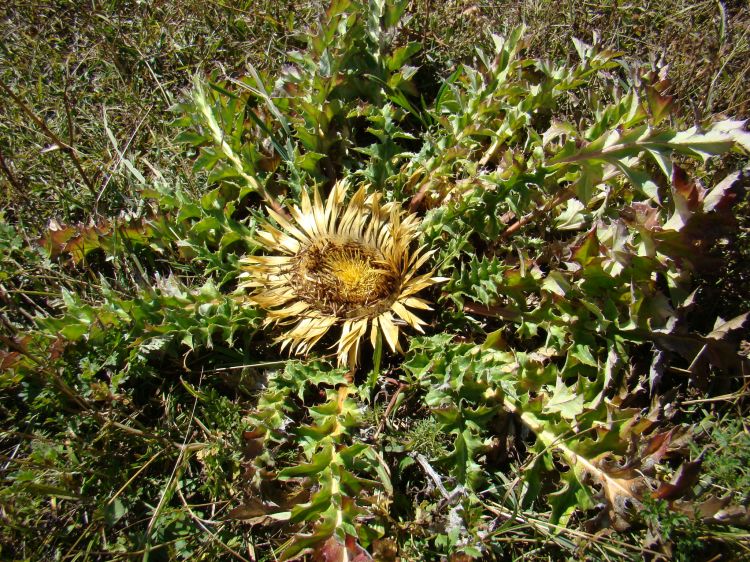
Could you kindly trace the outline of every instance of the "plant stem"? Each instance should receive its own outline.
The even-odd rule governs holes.
[[[24,103],[22,99],[11,90],[2,82],[0,82],[0,89],[15,101],[19,107],[42,131],[47,137],[70,157],[74,165],[78,171],[87,187],[92,194],[96,196],[96,190],[93,184],[83,168],[74,148],[66,143],[47,127],[46,123],[39,117]]]

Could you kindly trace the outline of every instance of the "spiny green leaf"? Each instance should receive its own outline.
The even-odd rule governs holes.
[[[281,480],[286,480],[297,477],[304,476],[310,476],[318,473],[329,467],[333,457],[333,445],[329,443],[324,448],[314,455],[309,463],[299,465],[286,468],[280,471],[278,477]]]

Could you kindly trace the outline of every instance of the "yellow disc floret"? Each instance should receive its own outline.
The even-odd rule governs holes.
[[[299,298],[315,306],[321,311],[343,318],[348,318],[369,312],[364,307],[389,299],[397,288],[397,273],[378,252],[355,241],[350,241],[344,244],[326,240],[321,241],[300,252],[299,259],[292,275],[294,282],[293,288]]]

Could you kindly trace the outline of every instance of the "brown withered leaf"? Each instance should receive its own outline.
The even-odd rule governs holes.
[[[677,499],[689,491],[692,486],[697,482],[699,476],[703,458],[702,453],[696,460],[683,463],[674,475],[671,482],[662,482],[652,495],[655,499],[673,500]]]
[[[314,562],[368,562],[373,560],[372,556],[358,544],[355,537],[347,535],[344,544],[335,536],[330,537],[313,551],[310,559]]]
[[[112,220],[104,218],[96,222],[92,220],[87,224],[63,225],[54,220],[50,221],[47,231],[36,242],[47,251],[52,259],[62,256],[68,256],[73,265],[82,262],[91,251],[101,248],[109,249],[117,244],[121,244],[125,242],[146,244],[152,234],[152,229],[146,219],[129,220],[123,219]]]
[[[37,242],[47,250],[52,258],[69,253],[74,264],[80,262],[88,252],[99,247],[98,241],[101,236],[107,235],[111,232],[112,224],[109,219],[102,219],[98,222],[90,221],[86,226],[82,223],[75,225],[61,225],[58,221],[51,220],[47,231]]]
[[[630,206],[622,209],[621,216],[626,223],[643,228],[649,231],[652,231],[660,228],[659,223],[659,209],[647,203],[637,202]]]
[[[711,271],[721,266],[721,260],[711,254],[709,250],[718,238],[734,231],[737,227],[737,219],[731,211],[732,204],[736,199],[740,186],[750,184],[750,175],[747,170],[731,175],[711,189],[706,191],[689,178],[679,167],[675,166],[672,180],[672,191],[675,209],[673,214],[664,225],[662,231],[654,231],[653,238],[658,251],[676,260],[688,262],[698,271]]]
[[[380,539],[376,539],[373,543],[373,558],[378,562],[397,562],[399,553],[398,546],[395,540],[388,538],[384,538]]]
[[[243,504],[231,510],[227,515],[227,519],[240,520],[252,526],[259,525],[264,526],[286,524],[289,518],[290,513],[286,506],[281,506],[271,502],[263,501],[255,497],[250,497],[245,499]]]
[[[243,504],[233,509],[228,513],[227,517],[231,519],[246,520],[265,516],[275,511],[278,511],[278,507],[272,507],[255,498],[248,498]]]
[[[668,231],[681,231],[688,223],[695,214],[701,211],[701,204],[706,191],[698,185],[694,178],[689,177],[686,171],[675,164],[672,171],[671,183],[674,212],[669,219],[664,225],[664,229]]]
[[[655,473],[655,465],[671,451],[673,441],[680,433],[677,427],[664,432],[656,433],[645,439],[639,448],[639,452],[623,462],[605,454],[590,460],[577,456],[578,466],[585,474],[590,484],[594,484],[599,489],[605,508],[586,524],[587,530],[592,532],[604,528],[612,528],[619,531],[629,528],[632,520],[648,495],[656,496],[652,489],[657,486],[658,481],[651,476]],[[695,469],[686,462],[671,483],[660,483],[657,489],[667,496],[663,499],[675,499],[688,490],[697,477]]]
[[[641,471],[650,473],[657,463],[663,459],[667,453],[675,432],[676,427],[664,432],[658,433],[652,437],[643,452],[641,462]]]
[[[704,198],[706,190],[699,186],[694,178],[689,177],[686,171],[677,165],[673,165],[672,184],[675,194],[677,194],[682,198],[681,202],[684,203],[689,211],[693,212],[700,208]]]
[[[671,505],[672,509],[689,517],[699,517],[705,522],[713,522],[716,514],[726,508],[729,504],[731,500],[731,495],[722,498],[718,498],[714,496],[710,496],[706,500],[699,502],[684,500],[679,500],[673,501]]]
[[[750,528],[750,507],[742,505],[730,505],[731,501],[731,494],[724,497],[718,498],[714,496],[710,496],[702,502],[679,500],[671,502],[670,507],[674,510],[691,518],[700,518],[704,523],[711,524],[715,524],[730,525],[745,528]]]
[[[746,528],[750,528],[750,507],[739,505],[731,506],[721,510],[714,515],[713,520],[720,523]]]
[[[8,352],[9,351],[0,350],[0,371],[8,370],[12,368],[20,362],[23,356],[18,352],[14,351]]]
[[[31,343],[31,336],[19,337],[20,336],[9,337],[0,335],[0,343],[4,345],[9,351],[0,349],[0,370],[10,369],[22,361],[28,352],[29,343]]]
[[[473,562],[477,560],[477,558],[465,553],[461,552],[459,553],[455,553],[450,556],[449,561],[452,562]]]
[[[244,443],[243,450],[247,458],[255,458],[263,451],[265,438],[265,430],[256,428],[256,429],[244,431],[243,436]]]
[[[635,469],[625,468],[616,469],[610,472],[600,460],[588,461],[579,458],[581,467],[591,483],[596,485],[601,491],[602,498],[605,502],[606,510],[597,517],[598,524],[611,527],[620,532],[629,528],[633,509],[637,509],[642,506],[641,499],[649,487],[647,479]]]
[[[646,87],[646,94],[649,110],[652,116],[654,123],[657,124],[663,120],[670,112],[673,105],[674,96],[661,93],[669,86],[669,81],[667,80]],[[663,85],[665,82],[667,87],[658,87]]]
[[[48,356],[50,361],[54,361],[60,358],[63,354],[66,348],[71,344],[70,340],[66,339],[62,337],[58,336],[50,345],[48,349]]]

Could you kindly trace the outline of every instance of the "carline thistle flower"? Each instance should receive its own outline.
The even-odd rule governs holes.
[[[367,195],[364,187],[360,188],[345,206],[347,183],[337,182],[324,205],[318,190],[313,190],[313,200],[303,191],[300,205],[289,208],[291,221],[269,207],[268,212],[278,226],[266,222],[260,223],[254,239],[269,255],[243,257],[242,266],[245,271],[241,287],[253,289],[248,300],[267,311],[266,323],[290,327],[276,339],[294,354],[305,354],[332,328],[342,326],[337,349],[338,364],[354,367],[358,360],[361,339],[368,334],[374,348],[381,333],[393,352],[399,351],[399,319],[422,333],[425,322],[408,309],[431,310],[428,302],[415,296],[420,290],[447,279],[433,276],[434,271],[420,275],[416,274],[433,253],[422,248],[412,251],[410,247],[417,236],[420,221],[416,215],[406,213],[395,203],[382,203],[380,193]]]

